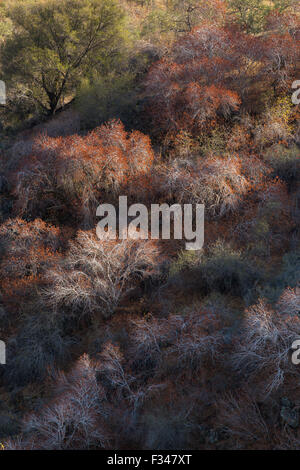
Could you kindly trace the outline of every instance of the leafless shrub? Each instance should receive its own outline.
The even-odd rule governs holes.
[[[242,174],[241,163],[238,158],[233,158],[224,159],[217,157],[212,157],[208,159],[200,159],[194,163],[188,160],[174,160],[169,167],[162,168],[162,173],[164,177],[162,178],[164,191],[168,194],[170,198],[175,198],[178,203],[193,203],[204,204],[208,215],[212,217],[221,216],[236,210],[240,201],[242,196],[247,192],[249,186],[246,177]]]
[[[53,264],[53,261],[58,254],[63,245],[63,241],[59,229],[53,226],[47,224],[41,220],[37,219],[29,223],[19,218],[7,220],[0,228],[0,245],[1,263],[0,261],[1,272],[0,279],[9,280],[15,280],[19,278],[25,278],[29,276],[36,276]]]
[[[124,357],[118,346],[108,342],[105,346],[97,361],[96,371],[98,379],[105,389],[107,398],[112,404],[114,408],[113,414],[123,413],[123,421],[125,416],[126,423],[119,423],[120,428],[118,432],[127,433],[129,428],[135,433],[138,425],[138,421],[142,407],[147,400],[153,398],[166,386],[162,383],[145,383],[131,374],[133,373],[129,370]]]
[[[54,308],[65,307],[70,308],[73,314],[82,315],[96,313],[107,317],[114,312],[124,295],[128,294],[137,284],[154,273],[157,256],[157,250],[152,242],[133,240],[121,240],[117,241],[107,240],[99,241],[93,233],[80,231],[75,241],[71,243],[69,252],[65,261],[60,269],[54,270],[48,276],[52,286],[44,294],[45,301]]]
[[[96,379],[95,369],[88,357],[85,355],[80,359],[71,373],[67,376],[61,373],[58,379],[57,389],[60,393],[57,399],[40,413],[31,414],[25,418],[23,424],[22,435],[5,443],[5,447],[9,449],[41,449],[54,450],[102,448],[108,445],[109,439],[107,433],[103,428],[103,423],[101,419],[101,402],[104,398],[103,392]]]
[[[173,316],[166,319],[158,319],[150,315],[146,317],[131,319],[132,332],[131,330],[132,348],[132,354],[134,358],[134,362],[141,364],[144,366],[151,363],[157,365],[162,361],[164,353],[163,346],[166,342],[168,345],[171,339],[175,340],[176,331],[178,327],[183,321],[180,316],[173,315]]]
[[[64,337],[59,322],[59,318],[50,314],[38,312],[40,313],[32,315],[22,323],[20,328],[15,337],[12,337],[7,344],[7,354],[10,367],[5,369],[4,374],[5,383],[12,387],[23,386],[30,383],[39,382],[45,379],[49,372],[54,370],[59,365],[64,365],[69,358],[68,347],[71,341]]]
[[[99,197],[106,191],[115,197],[121,187],[128,185],[137,177],[141,177],[147,174],[152,165],[154,155],[151,145],[150,138],[137,131],[127,133],[121,121],[112,121],[95,129],[87,135],[82,136],[75,134],[70,136],[50,137],[44,133],[36,137],[31,151],[27,153],[20,159],[19,164],[11,173],[14,194],[17,200],[15,208],[19,216],[25,214],[28,218],[37,216],[53,220],[68,216],[81,219],[82,226],[89,227],[94,224]],[[74,205],[77,210],[74,215]]]
[[[158,319],[150,316],[146,318],[132,320],[132,337],[133,341],[132,352],[136,362],[143,364],[148,368],[150,362],[156,369],[161,366],[163,367],[168,359],[173,357],[176,365],[176,370],[181,369],[185,374],[197,371],[202,367],[204,362],[217,360],[217,354],[224,340],[220,322],[214,312],[208,311],[200,307],[196,307],[182,314],[172,314],[163,319]]]
[[[223,342],[223,337],[217,317],[209,312],[199,312],[197,311],[192,313],[183,319],[179,334],[176,336],[176,340],[174,344],[171,348],[171,351],[175,353],[178,359],[178,363],[186,366],[192,370],[199,370],[207,360],[213,361],[217,359],[217,354]]]
[[[218,424],[224,427],[227,433],[233,437],[236,440],[235,447],[240,448],[244,447],[256,441],[262,442],[269,438],[269,430],[267,424],[264,419],[257,404],[250,396],[245,393],[241,393],[238,398],[231,394],[226,395],[217,403],[218,415]]]
[[[262,301],[257,304],[246,311],[240,342],[238,349],[234,355],[232,360],[234,369],[249,380],[258,380],[261,389],[264,395],[268,395],[274,390],[278,389],[284,382],[286,375],[296,373],[295,367],[292,364],[289,355],[290,349],[294,340],[299,338],[300,324],[300,320],[296,306],[297,302],[294,295],[288,290],[284,294],[274,311]]]
[[[254,139],[256,143],[261,149],[268,145],[276,143],[280,141],[290,139],[292,135],[292,129],[290,125],[291,115],[291,104],[288,98],[286,99],[279,99],[276,104],[266,110],[261,119],[254,130]]]
[[[97,370],[106,381],[108,381],[110,387],[116,390],[119,396],[127,395],[127,396],[132,394],[130,383],[135,379],[126,373],[123,366],[124,360],[123,356],[118,346],[116,346],[111,343],[107,343],[100,357],[100,361],[98,361],[98,366]]]
[[[299,287],[294,288],[296,289],[292,289],[290,288],[286,289],[279,300],[277,304],[277,309],[279,314],[287,315],[296,316],[300,314],[300,291]]]

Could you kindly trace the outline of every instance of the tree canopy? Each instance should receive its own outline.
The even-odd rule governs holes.
[[[14,34],[6,41],[1,56],[3,72],[6,80],[11,84],[10,88],[17,95],[21,94],[30,103],[36,105],[48,114],[54,114],[63,98],[72,95],[84,73],[88,70],[97,68],[103,71],[109,67],[119,54],[125,33],[124,24],[125,16],[116,0],[52,0],[48,1],[23,0],[8,4],[6,14],[13,24]]]

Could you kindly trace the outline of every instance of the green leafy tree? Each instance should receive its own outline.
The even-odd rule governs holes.
[[[237,21],[247,32],[257,32],[261,30],[264,24],[265,19],[270,10],[270,6],[266,4],[260,0],[230,0],[228,2],[230,10]]]
[[[253,0],[227,0],[229,11],[244,30],[250,33],[257,33],[263,31],[265,25],[265,21],[269,13],[274,10],[282,12],[294,4],[294,0],[277,0],[273,1]]]
[[[97,69],[104,75],[117,61],[126,42],[127,34],[125,24],[125,16],[117,0],[41,0],[37,2],[33,0],[20,0],[8,3],[6,14],[13,24],[14,32],[5,42],[1,55],[2,68],[8,87],[11,91],[14,101],[14,95],[19,100],[33,104],[47,114],[54,114],[60,106],[64,99],[72,99],[81,80],[91,69]]]
[[[154,5],[144,22],[142,30],[142,34],[146,36],[152,35],[156,33],[163,34],[173,32],[176,34],[191,32],[195,26],[197,26],[203,22],[208,21],[221,22],[225,12],[225,3],[221,0],[210,0],[209,2],[206,0],[167,0]]]

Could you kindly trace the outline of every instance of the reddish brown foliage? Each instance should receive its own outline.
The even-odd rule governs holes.
[[[258,102],[265,90],[266,82],[277,91],[290,85],[292,77],[296,77],[297,61],[299,54],[299,41],[291,29],[284,32],[277,31],[261,37],[256,37],[240,32],[235,26],[217,27],[208,23],[196,28],[176,43],[169,57],[157,62],[151,69],[146,80],[146,92],[150,99],[149,112],[155,126],[159,128],[161,133],[169,132],[176,133],[181,129],[197,132],[211,129],[221,119],[226,118],[239,109],[240,105],[253,107]]]
[[[26,292],[30,294],[33,290],[34,286],[42,282],[42,277],[47,271],[52,266],[57,262],[64,244],[60,229],[53,226],[48,225],[40,219],[28,223],[21,219],[17,218],[8,221],[1,225],[0,230],[0,247],[1,251],[0,276],[0,280],[3,293],[3,301],[11,307],[15,306],[18,307],[22,298]]]
[[[40,215],[49,219],[68,216],[74,218],[79,212],[82,223],[89,223],[95,215],[96,207],[101,201],[101,196],[103,191],[114,194],[120,186],[131,183],[134,178],[147,174],[152,164],[154,157],[149,138],[137,131],[127,134],[122,124],[116,120],[95,129],[86,136],[73,135],[73,136],[53,138],[42,136],[36,139],[31,154],[21,160],[19,172],[15,174],[15,193],[18,199],[17,206],[18,213],[24,213],[28,216]]]

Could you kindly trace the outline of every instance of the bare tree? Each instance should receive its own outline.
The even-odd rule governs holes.
[[[259,386],[264,394],[268,395],[273,391],[279,388],[285,381],[286,375],[291,374],[296,374],[297,372],[290,359],[289,354],[293,341],[299,337],[300,320],[298,314],[297,306],[299,299],[293,291],[287,290],[282,296],[274,311],[262,301],[248,310],[247,309],[239,345],[237,350],[232,359],[234,368],[246,378],[253,380],[258,380]]]
[[[60,269],[54,270],[48,275],[52,285],[44,293],[45,301],[54,308],[65,307],[70,308],[73,315],[99,314],[105,317],[110,316],[115,310],[124,296],[141,281],[155,273],[156,269],[155,265],[158,253],[154,244],[149,241],[127,240],[98,240],[94,233],[80,231],[75,241],[71,243],[69,252],[65,261]]]

